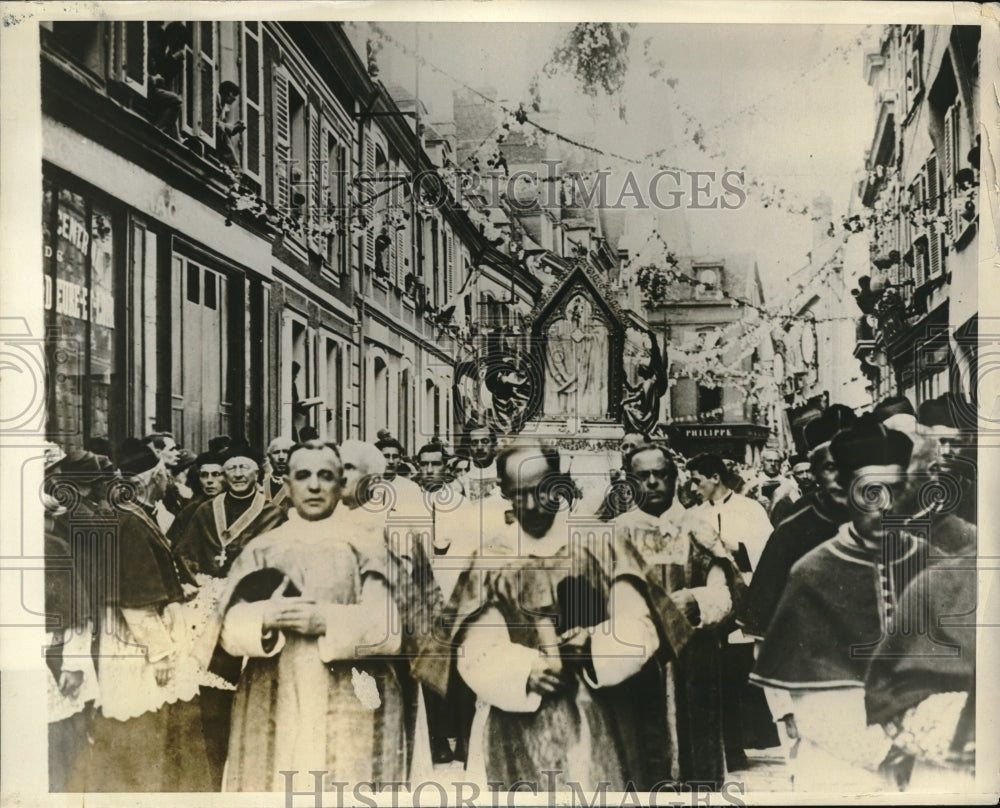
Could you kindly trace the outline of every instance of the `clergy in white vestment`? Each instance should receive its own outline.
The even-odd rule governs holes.
[[[405,779],[408,754],[403,699],[394,656],[400,651],[399,614],[390,593],[395,576],[382,538],[351,527],[352,519],[338,520],[343,465],[335,447],[315,441],[294,447],[289,457],[288,488],[293,507],[287,523],[250,541],[233,567],[226,592],[221,642],[227,652],[248,657],[237,687],[227,768],[226,791],[285,790],[287,783],[282,771],[300,772],[292,781],[293,789],[313,785],[311,771],[324,771],[324,789],[336,784]]]

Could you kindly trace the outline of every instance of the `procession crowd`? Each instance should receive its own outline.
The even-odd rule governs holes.
[[[375,443],[275,437],[262,456],[242,439],[216,438],[196,456],[165,432],[51,455],[44,475],[50,791],[269,791],[289,788],[288,773],[324,772],[323,785],[433,780],[436,765],[463,765],[469,780],[505,789],[532,782],[539,791],[717,789],[747,766],[746,749],[779,748],[796,791],[956,790],[973,775],[975,696],[975,465],[946,400],[913,405],[897,396],[862,416],[835,404],[805,426],[806,455],[788,458],[767,450],[756,470],[709,453],[683,458],[662,439],[627,434],[605,473],[596,505],[568,453],[470,423],[453,447],[436,439],[412,453],[385,431]]]

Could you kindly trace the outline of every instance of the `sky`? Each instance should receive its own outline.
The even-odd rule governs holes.
[[[835,218],[846,211],[874,132],[875,100],[863,76],[864,54],[877,43],[878,28],[853,25],[640,24],[631,30],[629,71],[621,97],[590,99],[568,78],[541,79],[542,105],[559,109],[558,130],[568,135],[589,132],[594,146],[637,158],[665,148],[660,160],[689,170],[744,169],[750,198],[740,210],[685,211],[695,254],[756,253],[766,298],[782,297],[783,278],[805,264],[814,237],[811,216],[786,212],[806,205],[821,192],[831,196]],[[451,75],[451,79],[425,66],[419,73],[419,94],[435,122],[452,116],[452,92],[463,82],[474,87],[493,87],[514,106],[529,99],[528,84],[570,28],[568,24],[532,24],[420,23],[419,52],[429,62]],[[379,58],[383,82],[415,89],[414,60],[388,44]],[[416,39],[413,23],[380,23],[382,29],[412,50]],[[753,182],[784,191],[787,204],[765,208]],[[630,167],[613,159],[598,158],[600,164],[619,174]],[[698,127],[705,129],[704,151],[691,138]],[[626,121],[619,118],[619,104],[624,103]],[[867,47],[856,45],[860,36]]]

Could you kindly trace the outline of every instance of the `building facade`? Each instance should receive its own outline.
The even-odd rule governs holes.
[[[645,281],[647,316],[653,332],[662,335],[661,343],[666,345],[670,393],[664,400],[664,417],[672,445],[688,457],[708,450],[736,460],[753,464],[768,441],[779,440],[782,413],[772,368],[771,322],[761,317],[764,300],[756,259],[750,253],[712,257],[677,256],[663,287],[655,288],[656,281]]]
[[[870,273],[860,278],[855,294],[860,314],[854,351],[867,377],[873,401],[894,394],[906,395],[916,404],[949,391],[969,396],[975,388],[975,346],[977,327],[979,136],[979,27],[894,25],[885,28],[878,52],[866,55],[865,76],[875,95],[877,122],[858,193],[865,211],[854,220],[857,228],[866,228],[870,241]]]
[[[454,368],[479,312],[471,306],[465,331],[443,313],[472,275],[485,275],[529,304],[538,286],[504,251],[497,251],[460,205],[429,201],[414,185],[416,175],[435,172],[441,143],[430,144],[414,109],[401,108],[377,79],[340,23],[102,21],[41,24],[46,325],[56,336],[49,390],[50,432],[72,445],[169,428],[184,445],[198,450],[217,434],[245,435],[260,446],[272,436],[311,425],[323,439],[374,438],[386,428],[411,449],[435,435],[451,434]]]

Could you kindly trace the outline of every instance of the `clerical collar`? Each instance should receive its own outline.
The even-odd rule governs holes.
[[[721,505],[727,503],[732,497],[735,492],[731,490],[721,501],[717,502],[710,500],[710,504],[714,506]]]
[[[235,500],[244,501],[252,498],[257,493],[256,489],[252,487],[247,494],[242,496],[238,495],[231,491],[227,491],[227,496],[228,496]]]

